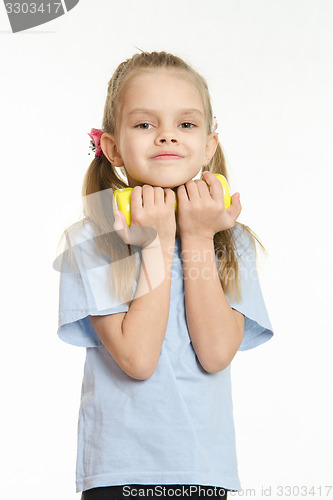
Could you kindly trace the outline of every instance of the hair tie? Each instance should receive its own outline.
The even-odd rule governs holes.
[[[212,122],[211,129],[211,133],[215,132],[215,131],[217,128],[218,127],[218,123],[216,118],[214,115]]]
[[[100,140],[105,130],[92,128],[90,133],[88,133],[91,139],[89,148],[90,147],[94,152],[95,150],[95,157],[101,157],[103,156],[103,152],[100,145]]]

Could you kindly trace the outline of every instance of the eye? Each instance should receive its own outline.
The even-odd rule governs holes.
[[[189,122],[183,122],[182,124],[181,122],[181,127],[185,129],[187,129],[195,127],[195,125],[193,123]]]
[[[139,124],[135,127],[143,130],[148,130],[150,126],[151,128],[152,126],[152,125],[148,123],[141,123]]]

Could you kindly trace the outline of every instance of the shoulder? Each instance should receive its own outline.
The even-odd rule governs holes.
[[[231,231],[232,236],[234,244],[234,248],[239,258],[244,254],[249,254],[255,257],[256,253],[256,248],[255,239],[250,230],[246,225],[236,222]]]
[[[96,237],[98,233],[96,226],[91,220],[85,218],[72,224],[65,229],[62,234],[59,242],[53,267],[60,272],[71,273],[80,273],[82,269],[82,265],[83,260],[96,260]]]
[[[68,245],[72,246],[80,244],[97,236],[97,228],[95,224],[88,218],[84,218],[84,219],[77,221],[67,228],[65,230],[63,234],[65,237]]]

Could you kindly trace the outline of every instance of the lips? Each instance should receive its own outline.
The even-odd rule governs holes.
[[[172,151],[164,151],[166,152],[161,152],[156,155],[153,156],[152,159],[163,160],[168,160],[179,159],[183,158],[183,156],[176,152]]]

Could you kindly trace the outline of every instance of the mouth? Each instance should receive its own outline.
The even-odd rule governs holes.
[[[182,157],[184,156],[177,154],[179,153],[171,152],[162,152],[152,157],[153,160],[176,160],[184,158]]]

